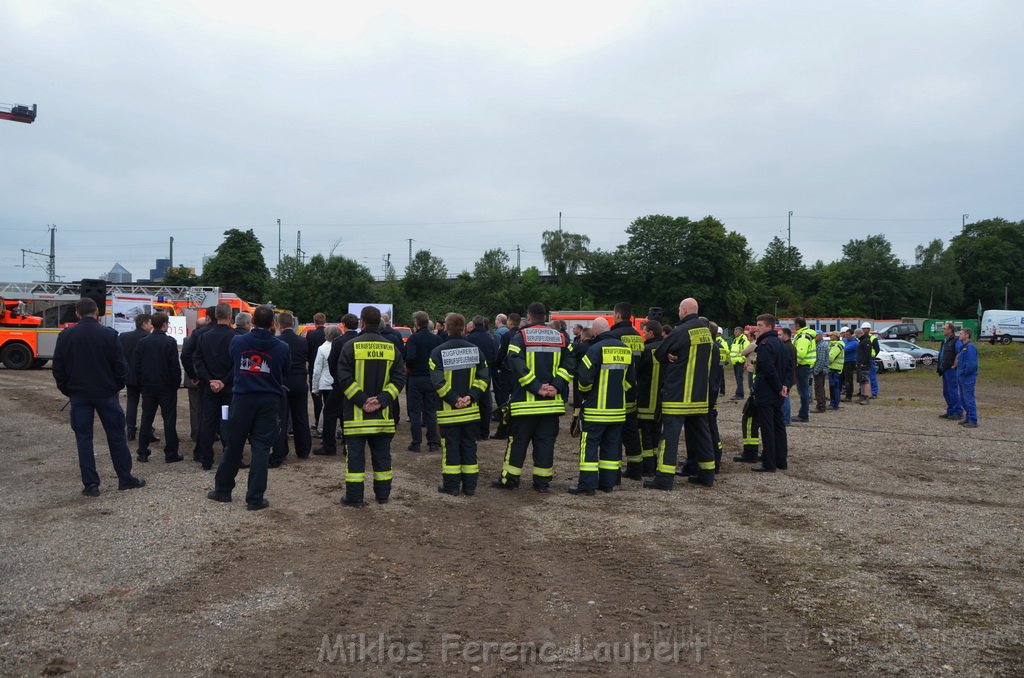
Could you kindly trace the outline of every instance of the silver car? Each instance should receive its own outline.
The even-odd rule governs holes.
[[[911,355],[919,365],[930,366],[935,364],[938,358],[938,354],[937,350],[921,347],[909,341],[893,339],[880,339],[878,343],[881,350],[884,351],[905,353]]]

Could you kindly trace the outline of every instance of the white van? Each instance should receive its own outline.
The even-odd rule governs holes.
[[[1015,340],[1024,340],[1024,310],[991,310],[983,312],[978,341],[989,340],[994,336],[1003,344],[1008,344]]]

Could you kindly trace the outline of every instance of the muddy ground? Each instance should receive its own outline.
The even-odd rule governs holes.
[[[394,439],[395,489],[392,504],[358,510],[341,507],[343,457],[294,458],[271,474],[266,512],[246,512],[242,501],[218,505],[204,498],[213,478],[191,461],[165,466],[157,445],[151,463],[135,465],[149,485],[138,491],[118,492],[101,432],[96,449],[105,492],[97,499],[82,498],[72,433],[49,371],[0,371],[0,492],[5,504],[0,516],[0,673],[7,675],[480,675],[591,674],[614,675],[1021,675],[1024,671],[1024,471],[1024,391],[1018,386],[980,384],[981,428],[968,431],[936,417],[942,410],[939,380],[933,375],[882,375],[882,397],[865,407],[849,405],[790,428],[790,471],[766,477],[728,460],[713,490],[679,484],[673,493],[648,492],[630,480],[613,494],[587,498],[566,495],[577,455],[563,419],[552,495],[482,489],[475,498],[439,496],[440,454],[407,452],[407,429]],[[726,400],[719,409],[727,460],[738,452],[740,405]],[[498,473],[504,444],[493,440],[479,446],[483,486]],[[188,430],[183,390],[178,432]]]

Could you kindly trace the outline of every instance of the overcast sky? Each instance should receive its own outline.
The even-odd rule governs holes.
[[[1022,219],[1024,136],[1024,1],[880,2],[611,2],[281,2],[208,0],[160,2],[26,0],[0,3],[0,102],[40,106],[34,125],[0,121],[0,281],[45,280],[38,256],[23,269],[21,249],[48,250],[47,224],[57,224],[57,273],[67,280],[98,276],[118,261],[142,278],[175,237],[174,263],[198,267],[231,227],[255,229],[271,268],[279,256],[276,219],[282,219],[283,251],[294,253],[298,230],[307,255],[335,250],[380,273],[387,252],[400,274],[408,260],[408,240],[444,258],[452,274],[471,268],[486,248],[522,249],[522,266],[539,265],[541,232],[558,226],[590,235],[593,247],[610,248],[625,241],[624,229],[635,217],[656,213],[699,218],[711,213],[745,236],[757,256],[774,235],[786,236],[786,213],[793,209],[792,238],[808,261],[838,259],[847,240],[884,232],[902,259],[912,262],[916,245],[959,233],[962,217]]]

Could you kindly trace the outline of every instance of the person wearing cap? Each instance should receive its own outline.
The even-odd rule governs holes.
[[[829,350],[830,342],[828,337],[819,331],[815,335],[815,361],[812,367],[812,373],[816,411],[820,413],[826,412],[826,399],[825,386],[829,372]]]
[[[730,348],[730,360],[732,364],[734,376],[736,383],[736,390],[732,400],[740,400],[744,399],[743,375],[746,362],[746,358],[744,354],[744,350],[750,343],[745,334],[742,327],[736,326],[734,329],[734,338]]]
[[[834,410],[838,410],[840,402],[842,374],[844,366],[845,346],[838,332],[833,331],[830,335],[828,354],[829,366],[829,375],[830,396],[829,407]]]

